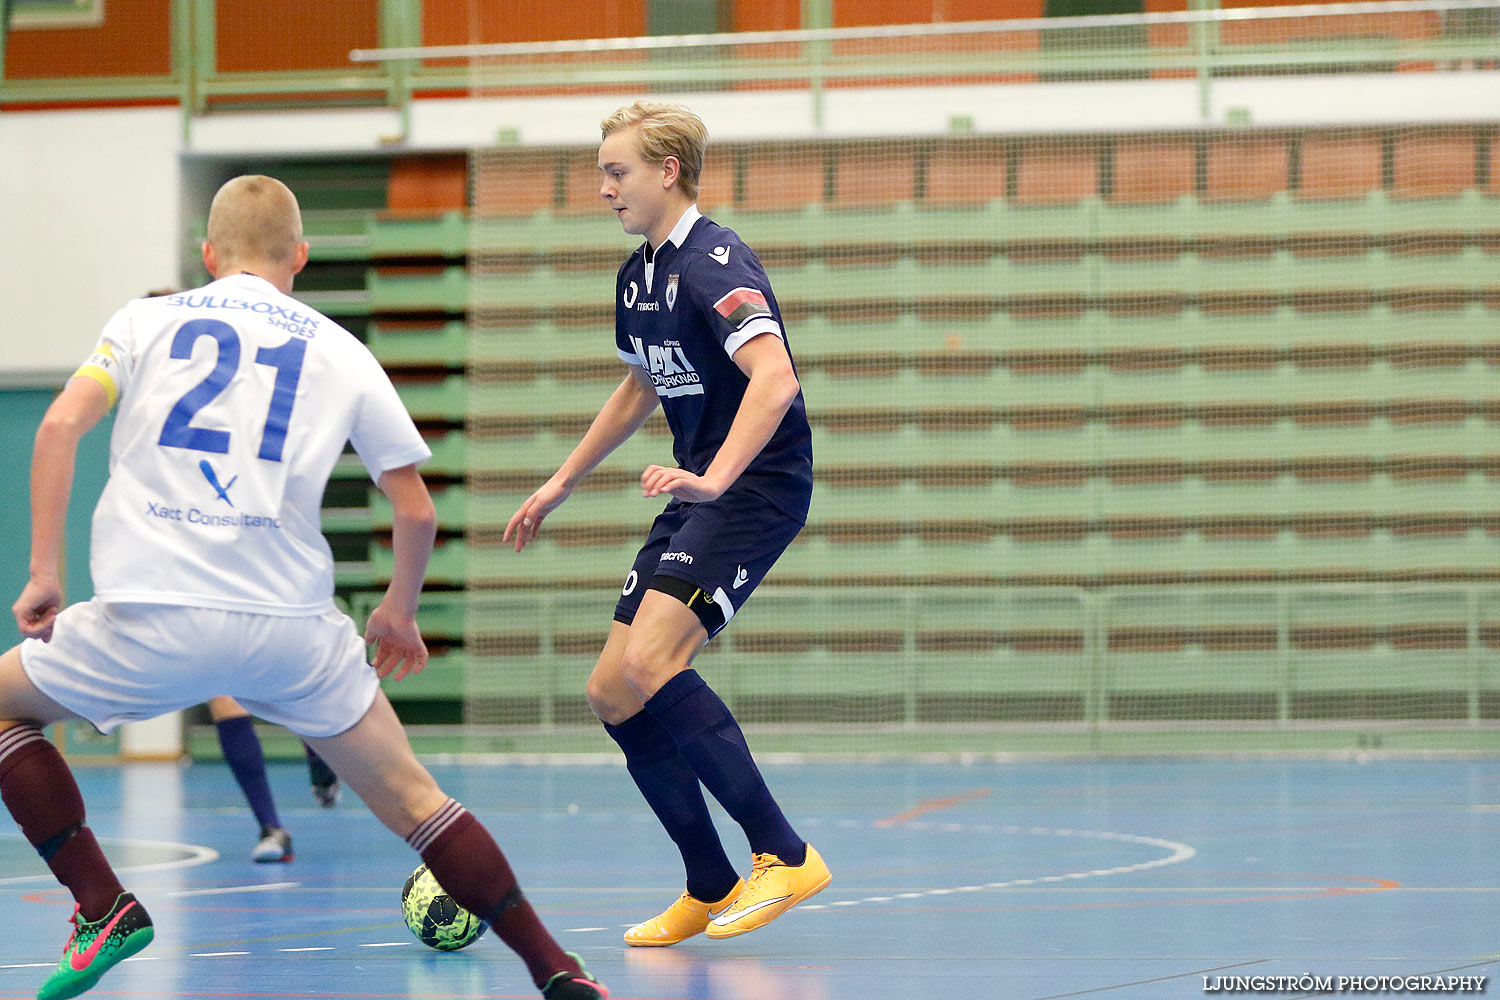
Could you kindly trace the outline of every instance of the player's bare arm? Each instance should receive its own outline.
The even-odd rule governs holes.
[[[392,503],[394,513],[393,524],[394,570],[384,598],[370,615],[366,626],[365,641],[377,645],[372,664],[380,678],[390,676],[398,680],[410,673],[420,672],[426,665],[428,654],[415,620],[422,584],[436,534],[436,512],[429,493],[414,464],[382,472],[377,485]]]
[[[579,443],[554,475],[525,501],[509,520],[502,541],[510,541],[514,535],[515,551],[520,552],[528,542],[536,538],[544,518],[563,503],[580,482],[606,457],[637,431],[658,405],[658,397],[648,375],[638,366],[630,365],[628,373],[606,402]]]
[[[60,573],[67,509],[73,481],[78,441],[107,414],[110,403],[105,387],[90,377],[71,380],[48,409],[36,434],[31,471],[32,538],[29,580],[12,609],[22,636],[50,641],[54,620],[64,601]]]
[[[641,479],[643,497],[655,497],[664,492],[682,501],[703,502],[717,499],[730,487],[771,438],[801,387],[782,339],[774,334],[764,333],[749,340],[734,353],[733,359],[750,380],[725,441],[701,477],[683,469],[653,465],[644,470]]]

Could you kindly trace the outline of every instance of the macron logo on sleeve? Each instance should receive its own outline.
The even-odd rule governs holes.
[[[709,255],[722,266],[727,266],[729,260],[730,250],[729,246],[718,246],[709,251]]]

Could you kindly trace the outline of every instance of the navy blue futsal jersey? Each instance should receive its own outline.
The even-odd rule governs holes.
[[[649,242],[636,250],[620,269],[617,279],[616,347],[622,359],[649,372],[674,437],[674,456],[679,466],[699,476],[705,472],[727,436],[749,381],[731,357],[749,339],[765,333],[785,338],[779,309],[760,261],[732,230],[715,224],[691,207],[653,257],[648,258]],[[812,486],[812,448],[804,401],[800,390],[771,438],[730,489],[755,492],[801,523],[806,521]]]

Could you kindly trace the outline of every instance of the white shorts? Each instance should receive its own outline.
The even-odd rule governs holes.
[[[377,696],[378,680],[366,657],[366,646],[348,616],[336,611],[309,617],[286,617],[177,605],[88,601],[69,606],[59,614],[50,643],[27,638],[20,648],[25,674],[42,693],[106,733],[125,722],[147,719],[205,702],[219,695],[231,695],[252,714],[305,736],[324,737],[338,734],[359,723]]]

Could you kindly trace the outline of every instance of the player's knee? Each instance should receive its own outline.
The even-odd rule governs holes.
[[[621,661],[621,675],[633,695],[643,701],[655,690],[649,690],[652,671],[652,664],[649,656],[643,655],[641,650],[636,647],[627,647]]]
[[[421,777],[403,782],[403,786],[395,790],[399,802],[390,818],[381,817],[393,831],[404,838],[441,808],[448,800],[448,796],[437,784],[430,774],[423,769]]]
[[[673,657],[650,655],[649,651],[628,649],[621,663],[624,680],[634,697],[642,704],[656,694],[665,683],[686,666]]]
[[[587,701],[594,714],[602,721],[609,724],[614,724],[615,718],[619,713],[619,695],[612,687],[596,676],[590,676],[585,691]]]

